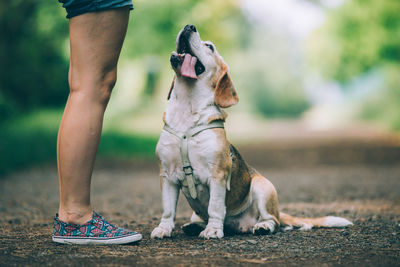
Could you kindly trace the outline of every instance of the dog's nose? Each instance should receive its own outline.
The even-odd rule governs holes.
[[[193,32],[197,32],[196,27],[193,25],[189,24],[185,26],[185,30],[188,30]]]

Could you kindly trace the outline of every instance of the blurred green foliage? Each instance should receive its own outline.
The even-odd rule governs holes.
[[[400,131],[400,1],[396,0],[348,0],[339,8],[331,12],[324,27],[317,31],[310,40],[310,59],[321,71],[327,78],[340,81],[344,85],[350,83],[354,78],[371,73],[375,70],[379,70],[383,77],[383,82],[362,104],[361,117],[374,120],[383,123],[396,130]]]
[[[400,1],[396,0],[382,0],[378,1],[370,0],[347,0],[342,6],[330,12],[327,19],[325,26],[318,30],[310,40],[310,59],[326,77],[337,80],[342,82],[346,82],[358,75],[366,72],[374,68],[389,64],[399,64],[400,60]]]
[[[62,114],[62,110],[41,110],[24,115],[7,122],[2,125],[0,133],[0,153],[1,157],[0,164],[0,175],[23,167],[27,167],[47,162],[52,163],[56,163],[56,147],[58,127]],[[129,133],[116,132],[111,129],[103,132],[98,154],[102,158],[122,159],[133,158],[140,159],[153,158],[158,136],[146,136]]]
[[[306,97],[302,87],[302,82],[299,77],[289,76],[285,71],[281,75],[271,70],[267,73],[263,72],[266,70],[253,70],[246,75],[246,84],[251,90],[251,99],[254,104],[253,107],[254,110],[267,118],[295,118],[299,116],[311,106]]]
[[[150,55],[155,55],[160,56],[164,59],[168,59],[171,52],[175,50],[175,42],[177,34],[186,24],[195,24],[203,38],[206,36],[224,50],[233,49],[237,49],[242,43],[238,41],[240,36],[246,32],[246,21],[240,9],[239,2],[235,0],[216,1],[212,0],[172,0],[168,1],[162,0],[134,0],[135,9],[131,14],[131,20],[124,45],[124,50],[129,58],[135,58],[146,57]],[[168,62],[168,60],[162,60],[162,62]]]
[[[384,76],[385,83],[375,92],[362,103],[362,107],[361,114],[362,118],[373,120],[388,126],[392,129],[400,132],[400,64],[390,64],[384,67]]]
[[[258,86],[255,89],[254,101],[255,107],[261,114],[268,118],[294,118],[298,117],[305,111],[310,107],[310,103],[308,102],[302,89],[297,87],[279,88],[266,88]]]
[[[299,57],[301,53],[296,42],[290,34],[278,33],[261,23],[256,23],[248,28],[246,39],[246,46],[241,49],[241,57],[243,58],[244,64],[232,66],[236,69],[239,83],[237,83],[239,98],[242,93],[250,95],[251,111],[260,114],[266,118],[298,118],[311,106],[304,91],[304,83],[305,71],[302,61]]]
[[[67,81],[68,61],[63,55],[64,42],[67,36],[67,24],[62,22],[62,12],[56,1],[40,0],[14,0],[12,1],[0,1],[0,109],[0,122],[14,115],[20,114],[38,107],[44,107],[59,106],[65,103],[67,95]]]
[[[41,107],[61,106],[65,103],[68,92],[67,74],[68,70],[68,21],[65,17],[65,11],[57,1],[39,0],[0,1],[0,122],[12,116]],[[131,20],[124,46],[123,60],[139,60],[150,56],[167,59],[171,51],[175,49],[175,40],[177,32],[185,25],[189,23],[196,24],[204,35],[209,37],[221,47],[233,49],[240,43],[235,41],[241,34],[244,19],[240,11],[237,1],[220,1],[174,0],[170,1],[156,0],[152,1],[138,0],[134,1],[135,9],[131,14]],[[159,76],[155,73],[156,80],[150,82],[157,84]],[[167,64],[169,60],[158,60]]]

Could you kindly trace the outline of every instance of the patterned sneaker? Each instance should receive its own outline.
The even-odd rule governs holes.
[[[142,239],[142,235],[131,230],[120,228],[108,222],[100,215],[93,211],[93,218],[85,224],[79,225],[67,223],[60,220],[57,213],[54,219],[54,227],[52,239],[55,242],[73,244],[124,244],[138,241]]]

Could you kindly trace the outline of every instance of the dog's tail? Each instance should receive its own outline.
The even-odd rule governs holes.
[[[314,218],[304,218],[296,217],[280,212],[280,220],[281,226],[283,226],[285,230],[291,230],[294,228],[299,228],[299,230],[308,230],[314,227],[344,227],[349,226],[354,224],[346,219],[341,217],[329,216]]]

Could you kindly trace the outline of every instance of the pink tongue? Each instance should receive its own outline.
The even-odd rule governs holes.
[[[195,65],[197,61],[197,57],[193,57],[189,54],[185,54],[184,62],[183,63],[181,67],[181,75],[185,77],[196,79],[197,79],[197,76],[195,72]]]

